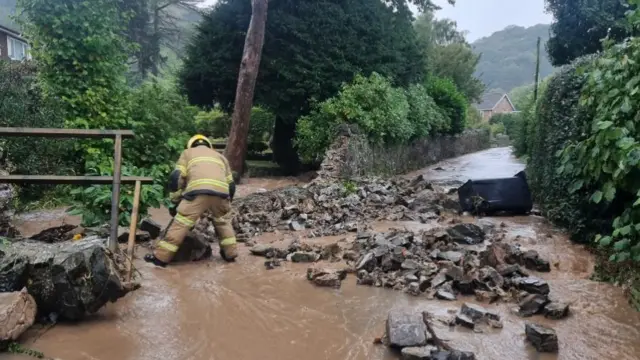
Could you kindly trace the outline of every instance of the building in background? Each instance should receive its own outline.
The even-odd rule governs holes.
[[[9,14],[0,14],[0,60],[8,60],[21,61],[27,59],[31,59],[29,52],[29,45],[27,40],[22,36],[18,25],[10,18]]]
[[[510,113],[517,112],[507,93],[489,92],[484,94],[481,102],[475,105],[477,109],[481,112],[483,121],[488,121],[493,115],[501,113]]]

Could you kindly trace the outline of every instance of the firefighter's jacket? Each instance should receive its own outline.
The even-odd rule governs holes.
[[[206,146],[198,146],[183,151],[170,178],[169,187],[171,201],[175,203],[179,202],[181,198],[189,200],[194,198],[198,195],[212,195],[232,200],[235,192],[235,184],[233,180],[232,173],[227,159],[217,151]]]

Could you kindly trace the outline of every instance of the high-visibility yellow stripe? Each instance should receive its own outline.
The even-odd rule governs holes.
[[[187,175],[187,168],[184,166],[180,165],[176,165],[176,170],[179,170],[182,175],[185,176]]]
[[[178,251],[178,247],[175,245],[167,242],[163,240],[162,240],[157,243],[157,247],[162,248],[166,250],[174,253]]]
[[[211,179],[198,179],[200,180],[196,180],[189,183],[186,190],[188,191],[191,190],[196,187],[202,185],[210,185],[218,187],[222,189],[226,192],[230,191],[229,190],[229,184],[225,182],[217,180]]]
[[[226,179],[228,183],[234,182],[233,181],[233,177],[230,173],[230,175],[227,175]]]
[[[195,222],[191,220],[180,214],[178,214],[175,216],[175,220],[184,225],[188,227],[191,227],[195,225]]]
[[[230,237],[228,238],[222,239],[221,243],[220,241],[220,246],[227,246],[231,245],[236,244],[236,237]]]
[[[176,199],[182,195],[182,190],[179,190],[175,192],[171,192],[170,195],[169,193],[170,199]]]
[[[223,225],[227,223],[227,220],[223,218],[214,218],[214,224],[221,225]]]
[[[201,162],[213,162],[217,164],[223,168],[224,169],[226,168],[224,163],[219,159],[214,157],[196,157],[189,161],[187,165],[187,168],[189,168],[194,164]]]

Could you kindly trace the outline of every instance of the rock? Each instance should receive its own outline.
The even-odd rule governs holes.
[[[447,281],[446,270],[447,269],[442,269],[432,280],[431,278],[430,284],[432,288],[436,289]]]
[[[456,324],[461,325],[468,328],[473,330],[475,327],[475,323],[473,319],[466,315],[461,313],[458,313],[455,318]]]
[[[536,294],[528,294],[519,304],[518,315],[524,317],[529,317],[534,315],[540,313],[548,302],[548,298],[544,295]]]
[[[290,229],[294,231],[300,231],[304,229],[305,227],[305,226],[296,221],[292,221],[289,226],[290,226]]]
[[[393,310],[389,312],[386,324],[386,335],[390,346],[395,348],[414,347],[425,346],[428,340],[427,333],[427,329],[421,313],[401,309],[399,310]]]
[[[504,284],[504,280],[502,276],[495,269],[491,267],[485,267],[480,269],[479,273],[480,279],[490,285],[488,286],[501,288]]]
[[[270,259],[266,261],[265,262],[264,264],[267,270],[271,270],[275,268],[275,267],[279,267],[281,265],[281,261],[278,259]]]
[[[463,253],[455,251],[445,251],[443,252],[439,252],[437,256],[439,259],[446,260],[453,262],[455,264],[459,264],[463,256]]]
[[[345,279],[347,274],[345,270],[337,270],[317,268],[308,268],[307,273],[307,279],[312,282],[316,285],[322,287],[328,287],[341,288],[341,282]]]
[[[501,276],[506,277],[516,276],[521,277],[528,277],[529,275],[526,271],[522,270],[522,269],[519,265],[515,264],[507,265],[509,264],[500,264],[496,269],[500,274]]]
[[[472,245],[479,244],[483,242],[485,237],[485,232],[478,226],[474,224],[463,223],[455,225],[447,230],[448,234],[454,242],[465,245]]]
[[[454,281],[453,287],[462,294],[465,295],[474,295],[475,291],[475,283],[477,280],[470,276],[466,275],[461,279],[456,281]]]
[[[268,252],[272,251],[273,247],[268,245],[262,244],[255,244],[250,250],[251,254],[258,256],[266,256]]]
[[[535,294],[548,295],[550,291],[549,285],[543,280],[539,278],[533,277],[527,277],[523,278],[516,278],[512,280],[513,283],[518,289],[526,291],[530,293]]]
[[[158,238],[161,232],[161,226],[157,223],[151,219],[144,219],[140,224],[139,229],[140,227],[140,230],[148,232],[152,240]]]
[[[402,360],[431,360],[431,353],[437,351],[437,348],[433,346],[426,346],[422,347],[406,347],[401,350]]]
[[[136,232],[135,241],[138,242],[147,242],[151,240],[151,238],[150,233],[147,232],[137,228]],[[129,228],[119,227],[118,230],[118,242],[121,243],[126,243],[128,242],[129,234],[130,233]]]
[[[529,250],[522,254],[522,261],[527,269],[533,270],[541,272],[550,272],[551,270],[549,261],[540,258],[539,254],[534,250]]]
[[[464,272],[462,268],[458,266],[453,266],[447,270],[446,271],[445,276],[446,274],[447,279],[457,282],[461,280],[464,276]]]
[[[198,235],[193,232],[189,232],[173,258],[171,263],[199,261],[211,258],[212,254],[212,250],[209,242],[200,234]]]
[[[475,360],[475,354],[471,352],[466,352],[455,350],[453,351],[441,351],[433,353],[431,359],[434,360]]]
[[[550,302],[544,307],[543,312],[545,317],[558,320],[564,318],[568,316],[570,311],[569,304],[565,303],[557,302]]]
[[[296,263],[310,263],[318,261],[320,259],[320,255],[315,253],[299,251],[300,252],[295,252],[287,256],[287,260]]]
[[[436,292],[435,297],[441,300],[454,301],[457,299],[456,295],[451,292],[441,289],[440,289]]]
[[[487,247],[487,249],[481,253],[481,262],[482,266],[489,266],[497,269],[505,264],[506,252],[501,245],[503,244],[492,244]],[[501,274],[505,277],[507,275]]]
[[[554,353],[558,351],[558,339],[555,330],[543,326],[538,324],[530,323],[525,324],[525,332],[527,340],[531,342],[538,352],[545,352]]]
[[[52,313],[57,313],[61,319],[72,320],[80,320],[87,314],[93,314],[109,302],[115,302],[137,287],[123,284],[123,275],[126,270],[124,257],[116,257],[105,248],[106,239],[95,236],[78,241],[70,241],[51,244],[30,240],[23,240],[4,247],[5,255],[0,260],[0,292],[20,291],[24,286],[36,302],[39,316],[47,316]]]
[[[5,348],[9,343],[18,339],[18,337],[34,324],[37,311],[37,305],[35,300],[24,287],[22,290],[15,292],[0,293],[0,348]]]
[[[55,243],[70,240],[74,236],[69,234],[69,232],[75,230],[77,226],[67,224],[63,225],[46,229],[35,235],[30,238],[30,239],[39,241],[47,243]]]
[[[421,268],[422,266],[417,262],[414,260],[408,259],[404,261],[403,261],[401,265],[401,268],[404,270],[417,270]]]
[[[469,303],[464,303],[461,308],[460,313],[467,316],[473,320],[475,321],[479,320],[483,318],[487,315],[487,310],[481,306]]]

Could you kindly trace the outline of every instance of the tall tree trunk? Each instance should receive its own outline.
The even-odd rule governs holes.
[[[537,42],[537,52],[536,67],[535,74],[534,95],[534,107],[537,102],[538,94],[539,79],[540,65],[540,51],[541,39],[542,38],[538,37]]]
[[[251,112],[253,102],[255,86],[260,64],[262,51],[264,40],[268,6],[268,0],[252,0],[252,14],[250,24],[246,36],[244,50],[240,68],[236,92],[232,124],[225,154],[229,161],[231,168],[239,174],[243,173],[243,165],[247,150],[247,142]]]
[[[159,32],[160,14],[160,9],[156,0],[154,4],[153,34],[151,38],[151,56],[152,58],[151,71],[155,78],[157,77],[159,72],[160,54],[160,48],[159,44],[160,38]]]

